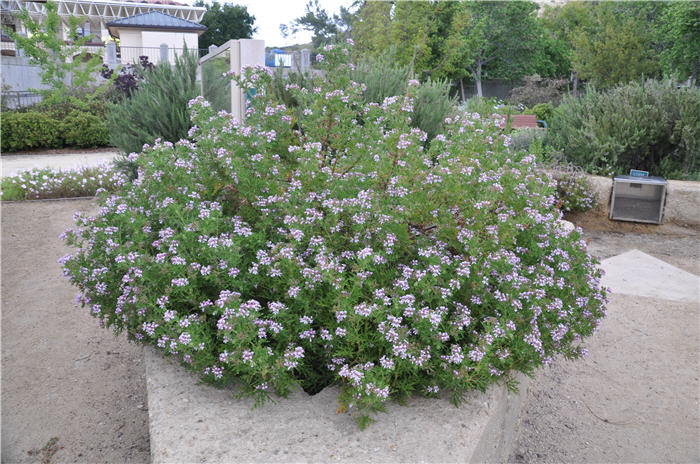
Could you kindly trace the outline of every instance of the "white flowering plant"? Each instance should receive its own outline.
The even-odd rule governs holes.
[[[106,325],[142,343],[156,345],[214,384],[237,384],[240,391],[263,401],[272,393],[284,396],[297,385],[312,394],[331,384],[341,385],[340,403],[365,427],[390,398],[404,399],[414,394],[447,395],[458,405],[466,392],[502,381],[513,387],[513,372],[531,373],[558,353],[574,359],[585,353],[579,341],[594,332],[604,314],[606,291],[600,285],[600,273],[578,230],[570,233],[559,227],[553,180],[535,169],[534,157],[512,151],[501,129],[506,119],[467,114],[446,121],[446,130],[427,146],[424,133],[410,126],[415,82],[402,95],[367,104],[361,103],[361,86],[351,81],[347,46],[324,49],[325,76],[316,76],[308,88],[289,86],[300,104],[294,111],[273,100],[268,70],[253,68],[234,78],[242,88],[253,88],[245,122],[223,112],[217,113],[200,97],[191,102],[193,126],[188,140],[156,143],[129,157],[138,163],[138,179],[113,195],[103,195],[97,216],[76,215],[77,226],[63,235],[78,251],[61,259],[66,274],[81,291],[78,300]]]
[[[85,166],[67,169],[41,168],[34,168],[21,171],[13,175],[3,178],[0,184],[0,198],[5,201],[33,200],[93,196],[97,193],[104,192],[110,192],[118,189],[127,183],[127,177],[118,171],[113,169],[110,164],[106,163],[100,166],[92,167]]]

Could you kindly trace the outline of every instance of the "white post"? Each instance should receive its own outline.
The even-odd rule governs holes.
[[[310,72],[311,62],[310,50],[308,49],[302,49],[301,52],[301,64],[302,72],[307,73],[305,72]]]
[[[105,56],[107,62],[107,66],[111,69],[115,68],[117,64],[116,46],[116,42],[112,41],[108,41],[106,45]]]
[[[239,75],[244,67],[265,65],[265,46],[263,40],[243,39],[231,41],[231,71]],[[232,81],[231,92],[231,112],[234,117],[239,120],[244,120],[246,113],[246,99],[245,90],[238,87],[236,83]]]
[[[168,48],[169,48],[167,44],[161,44],[160,47],[160,61],[161,63],[165,62],[169,62],[169,57]]]

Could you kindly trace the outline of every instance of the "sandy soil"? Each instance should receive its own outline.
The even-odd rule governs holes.
[[[579,463],[638,462],[658,463],[677,462],[700,462],[700,385],[699,381],[700,311],[698,305],[613,294],[606,318],[599,332],[584,342],[590,354],[585,360],[572,362],[559,358],[551,365],[538,371],[530,386],[516,446],[510,460],[516,463],[549,463],[556,462]],[[584,232],[591,254],[602,260],[635,248],[693,274],[700,275],[700,234],[696,230],[667,225],[663,227],[605,221],[588,220]]]
[[[91,200],[9,203],[2,206],[2,462],[149,462],[148,414],[142,349],[100,328],[87,311],[74,303],[76,291],[62,275],[57,260],[69,251],[57,237],[71,223],[74,210],[95,210]],[[668,366],[661,365],[643,342],[619,351],[611,350],[622,337],[632,337],[640,331],[653,335],[655,343],[678,345],[684,353],[698,353],[698,308],[668,306],[631,320],[614,313],[588,345],[591,355],[587,361],[574,363],[559,361],[538,373],[531,387],[517,446],[511,460],[517,462],[606,462],[619,461],[696,462],[700,459],[698,448],[698,358],[685,355]],[[591,252],[602,259],[635,248],[693,273],[700,274],[700,235],[697,230],[668,227],[658,234],[659,229],[627,227],[631,230],[608,230],[604,227],[592,227],[585,233]],[[670,404],[655,404],[641,412],[620,406],[630,395],[641,404],[649,398],[665,398]],[[629,382],[623,385],[614,381],[619,372],[627,369]],[[629,367],[647,368],[636,380]],[[596,383],[595,378],[613,379],[604,384]],[[663,315],[666,310],[678,316],[670,319]],[[666,411],[688,410],[685,416]],[[653,306],[655,301],[644,301],[642,307]],[[664,376],[652,376],[652,372],[667,372]],[[681,381],[690,375],[691,382]]]
[[[110,331],[98,328],[97,320],[73,302],[77,292],[62,275],[57,260],[69,251],[57,237],[71,223],[74,210],[94,209],[90,200],[13,203],[2,205],[2,382],[2,462],[82,462],[87,463],[148,462],[150,453],[145,375],[142,349],[127,342],[124,337],[115,338]]]

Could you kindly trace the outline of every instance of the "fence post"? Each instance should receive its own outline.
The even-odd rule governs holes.
[[[166,44],[161,44],[160,47],[160,62],[169,62],[168,51],[168,45]]]
[[[302,49],[301,52],[301,66],[302,72],[306,72],[310,71],[311,62],[310,51],[309,49]]]
[[[292,70],[296,71],[297,72],[301,72],[301,65],[302,67],[301,59],[301,55],[299,51],[294,51],[292,54]]]
[[[107,42],[105,56],[107,62],[107,66],[112,69],[116,67],[117,63],[116,50],[116,42],[112,41]]]
[[[248,66],[265,66],[265,46],[263,40],[243,39],[232,41],[231,52],[231,65],[230,70],[239,75],[241,70]],[[247,104],[247,97],[246,93],[248,89],[242,89],[238,87],[234,80],[231,84],[231,113],[236,119],[241,120],[245,119]]]

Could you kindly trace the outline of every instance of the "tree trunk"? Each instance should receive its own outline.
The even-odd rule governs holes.
[[[461,101],[464,102],[465,100],[465,95],[463,83],[463,78],[461,78],[459,79],[460,85]]]
[[[578,76],[576,72],[572,72],[573,88],[573,95],[574,97],[578,97]]]
[[[482,63],[478,62],[476,66],[476,74],[475,76],[477,92],[478,97],[480,100],[483,96],[481,81],[481,77]]]
[[[693,70],[691,76],[689,77],[688,84],[689,87],[693,85],[697,82],[697,76],[700,59],[696,59],[693,66]]]

